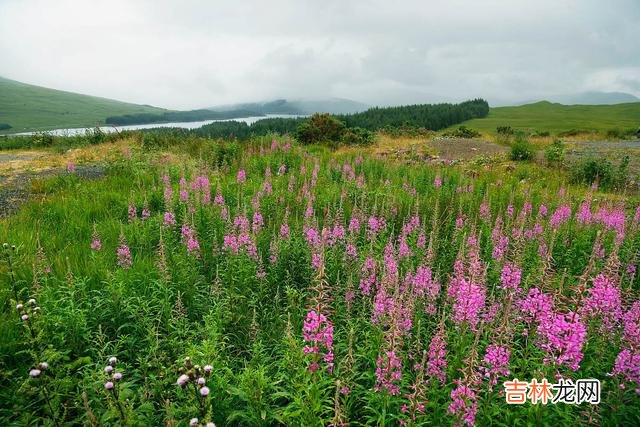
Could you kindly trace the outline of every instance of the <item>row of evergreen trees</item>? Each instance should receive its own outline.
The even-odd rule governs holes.
[[[333,116],[349,128],[360,128],[372,131],[401,128],[410,129],[423,129],[436,131],[470,119],[486,117],[489,111],[489,104],[484,99],[476,99],[456,104],[445,103],[439,104],[426,104],[390,107],[375,107],[359,113]],[[234,137],[241,139],[272,133],[293,133],[304,123],[308,122],[310,118],[269,118],[260,120],[250,125],[243,122],[232,121],[211,123],[193,131],[196,135],[214,138],[227,138]]]

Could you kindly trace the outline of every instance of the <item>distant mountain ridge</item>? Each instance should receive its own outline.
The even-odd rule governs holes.
[[[348,99],[340,98],[331,98],[327,99],[296,99],[292,100],[284,99],[279,99],[261,102],[241,103],[209,107],[208,110],[223,112],[238,110],[243,110],[254,111],[263,115],[270,114],[290,114],[307,115],[315,113],[350,114],[365,111],[370,107],[366,104]]]

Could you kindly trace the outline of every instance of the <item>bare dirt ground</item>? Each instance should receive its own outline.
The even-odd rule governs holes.
[[[625,140],[623,141],[585,141],[567,142],[567,160],[571,162],[576,162],[581,160],[590,158],[605,159],[617,166],[627,155],[629,158],[629,165],[628,169],[630,174],[640,174],[640,140]]]
[[[479,139],[441,138],[390,137],[385,135],[379,135],[375,144],[365,150],[384,157],[400,160],[419,161],[431,161],[437,163],[449,163],[472,160],[479,157],[490,157],[501,156],[507,153],[508,148],[502,145]],[[338,149],[339,152],[355,152],[363,150],[360,146]]]
[[[131,141],[124,140],[118,143],[72,149],[64,153],[58,153],[48,150],[22,150],[0,151],[0,217],[6,216],[16,211],[20,205],[33,196],[32,187],[32,181],[63,174],[72,173],[84,179],[97,179],[104,175],[107,162],[122,155],[123,150],[130,148]],[[70,162],[76,165],[73,173],[66,169]]]

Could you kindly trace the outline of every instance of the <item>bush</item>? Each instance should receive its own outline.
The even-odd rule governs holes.
[[[105,133],[100,129],[101,128],[96,126],[96,127],[91,129],[87,129],[85,132],[85,139],[86,137],[88,143],[92,145],[99,144],[105,141]]]
[[[309,144],[321,142],[327,142],[333,144],[337,144],[341,141],[345,128],[345,124],[334,117],[327,113],[316,113],[305,122],[298,126],[295,132],[296,139],[303,144]]]
[[[519,134],[512,145],[510,153],[510,159],[516,161],[528,161],[533,159],[535,153],[533,148],[527,138],[523,134]]]
[[[557,134],[558,137],[563,137],[576,136],[580,134],[587,133],[589,133],[589,131],[582,129],[571,129],[566,131],[562,131]]]
[[[465,126],[461,126],[456,129],[456,130],[445,133],[446,136],[449,136],[459,138],[463,138],[465,139],[479,137],[480,133],[475,130],[468,128]]]
[[[371,145],[375,140],[375,134],[365,129],[358,127],[354,127],[352,128],[346,128],[343,133],[341,140],[341,143],[347,145]]]
[[[51,133],[43,132],[39,132],[32,135],[31,140],[31,145],[35,147],[49,147],[53,145],[55,141],[54,137]]]
[[[496,129],[497,134],[502,135],[513,135],[514,133],[514,131],[512,127],[510,126],[498,126]]]
[[[546,137],[550,136],[550,132],[549,131],[545,131],[537,130],[532,133],[532,136],[537,137]]]
[[[12,126],[6,123],[0,123],[0,131],[5,130],[11,129],[12,127]]]
[[[621,160],[617,168],[612,163],[610,160],[601,158],[591,157],[576,163],[572,169],[572,180],[577,183],[591,185],[598,182],[599,187],[608,190],[619,189],[625,186],[628,180],[628,172],[629,156],[625,155]]]
[[[552,144],[547,147],[544,152],[544,156],[546,161],[549,165],[560,165],[564,162],[565,150],[564,145],[562,141],[558,139],[555,139]]]
[[[606,132],[606,137],[609,139],[623,140],[628,139],[633,139],[636,135],[636,131],[633,129],[611,129]]]

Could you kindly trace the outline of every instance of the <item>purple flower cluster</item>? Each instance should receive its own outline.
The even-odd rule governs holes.
[[[610,278],[603,274],[599,274],[593,281],[593,286],[586,291],[590,294],[583,302],[583,312],[586,317],[598,317],[601,321],[601,331],[605,333],[611,333],[622,316],[622,305],[621,292],[618,286]]]
[[[540,338],[540,347],[547,352],[547,357],[542,361],[546,364],[553,363],[557,366],[564,365],[575,371],[579,370],[579,365],[584,355],[582,349],[586,339],[587,334],[585,325],[581,321],[580,316],[576,313],[568,312],[570,313],[554,313],[548,318],[542,321],[538,327],[538,331]]]
[[[444,329],[441,327],[432,338],[429,347],[427,367],[426,374],[433,380],[438,380],[443,386],[446,382],[447,353]]]
[[[485,378],[490,378],[490,385],[494,386],[498,383],[498,378],[502,376],[506,376],[510,374],[509,363],[511,352],[508,348],[502,345],[494,344],[489,344],[486,349],[485,355],[479,368],[482,373],[483,371]]]
[[[453,424],[456,425],[464,425],[471,426],[475,425],[475,419],[478,407],[477,396],[474,390],[467,385],[458,382],[457,387],[452,390],[450,396],[452,400],[448,408],[448,413],[454,415],[459,420],[459,424]]]
[[[132,265],[132,256],[129,248],[124,239],[125,238],[121,238],[121,241],[118,248],[116,253],[117,257],[117,266],[125,269],[129,269]]]
[[[329,372],[332,372],[334,364],[333,343],[333,326],[327,317],[323,313],[318,313],[314,310],[310,310],[307,315],[303,325],[303,335],[304,341],[308,344],[302,349],[305,354],[314,356],[309,368],[313,373],[319,368],[319,358],[321,355],[323,363],[326,363],[326,367]]]

